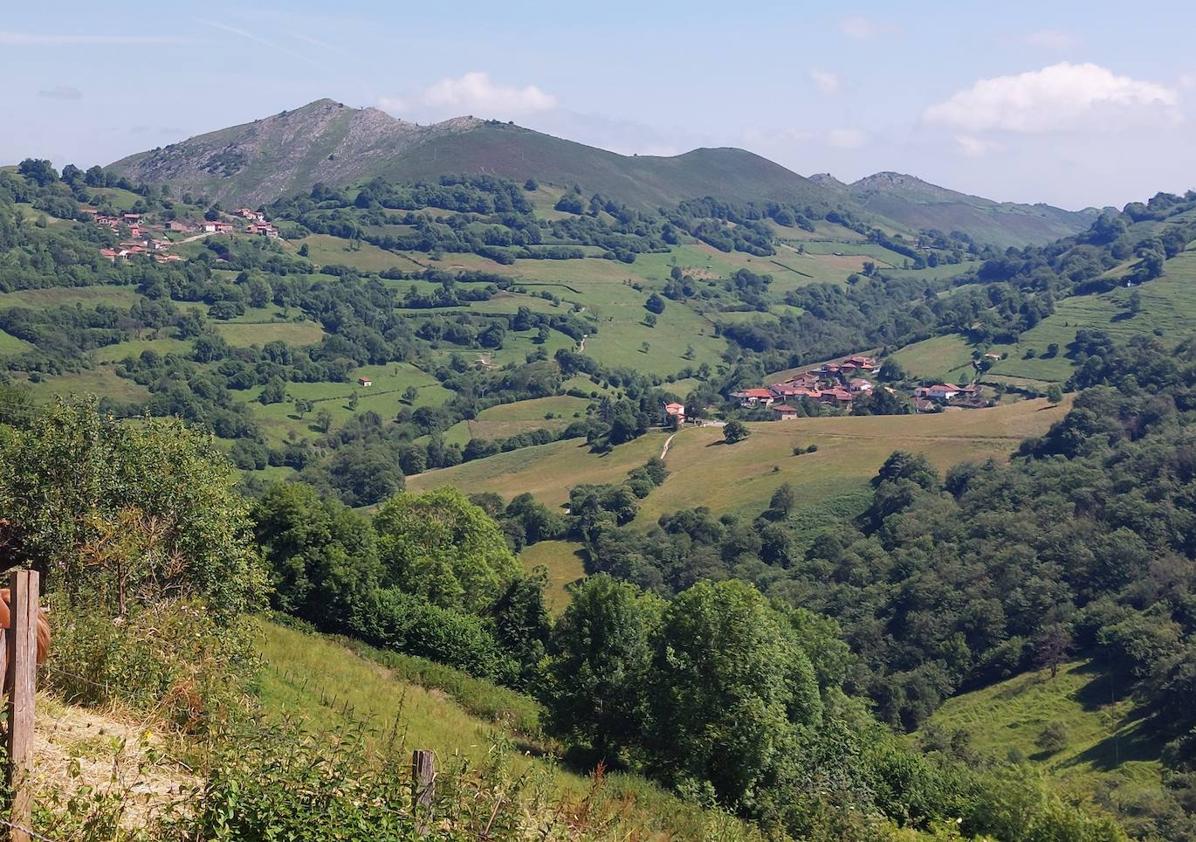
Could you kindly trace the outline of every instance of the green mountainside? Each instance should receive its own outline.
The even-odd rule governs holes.
[[[1028,204],[995,201],[962,193],[928,183],[914,176],[892,172],[879,172],[847,185],[825,174],[811,177],[815,182],[849,200],[875,215],[893,220],[915,230],[962,231],[978,241],[1002,247],[1042,244],[1077,233],[1088,227],[1100,213],[1097,209],[1091,208],[1073,212],[1042,203]]]
[[[399,120],[373,108],[353,109],[324,98],[297,109],[127,157],[110,165],[111,171],[135,181],[170,184],[180,191],[198,192],[225,203],[262,204],[309,188],[319,181],[337,187],[381,177],[403,180],[435,179],[444,174],[485,174],[521,181],[531,178],[566,187],[574,184],[632,206],[653,207],[710,195],[732,201],[779,201],[829,207],[831,197],[814,183],[766,159],[740,149],[700,149],[675,157],[625,156],[507,124],[462,117],[425,127]]]

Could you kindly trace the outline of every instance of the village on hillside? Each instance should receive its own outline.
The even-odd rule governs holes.
[[[881,388],[899,398],[903,396],[895,387],[880,384],[875,378],[881,367],[874,357],[857,355],[826,363],[779,382],[732,392],[730,396],[746,408],[769,408],[775,420],[790,420],[810,413],[800,411],[794,403],[804,400],[843,411],[850,411],[857,400]],[[937,412],[947,408],[969,409],[992,406],[993,400],[985,396],[983,389],[977,382],[962,386],[937,383],[914,388],[907,396],[912,410],[917,413]]]
[[[266,219],[264,213],[247,208],[239,208],[230,215],[216,214],[227,218],[206,219],[198,221],[174,219],[159,223],[147,222],[140,213],[127,212],[116,215],[105,214],[92,207],[82,207],[81,211],[92,219],[94,225],[114,231],[122,238],[116,246],[100,248],[100,255],[113,262],[141,254],[152,255],[158,263],[182,261],[182,256],[169,252],[177,243],[188,242],[211,235],[229,234],[236,232],[276,239],[279,235],[277,228]],[[182,239],[173,240],[166,237],[167,233],[182,235]]]

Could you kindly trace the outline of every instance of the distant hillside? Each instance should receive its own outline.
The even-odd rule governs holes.
[[[168,182],[177,189],[199,192],[224,203],[262,204],[307,188],[320,181],[337,187],[379,176],[397,179],[432,179],[444,174],[485,173],[520,181],[530,178],[563,186],[580,185],[586,192],[598,192],[633,206],[652,207],[710,195],[732,201],[785,201],[830,208],[839,199],[805,178],[753,153],[734,148],[698,149],[675,157],[625,156],[507,124],[462,117],[425,127],[406,122],[373,108],[355,109],[324,99],[291,111],[202,135],[114,162],[110,169],[135,181]]]
[[[836,190],[875,215],[882,216],[918,230],[937,229],[946,232],[957,230],[968,234],[978,241],[1002,247],[1047,243],[1085,230],[1100,213],[1092,207],[1076,213],[1044,204],[1001,203],[939,187],[912,176],[893,172],[880,172],[846,185],[827,175],[814,176],[812,180],[828,191]]]

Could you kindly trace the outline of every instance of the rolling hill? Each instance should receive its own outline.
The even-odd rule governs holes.
[[[811,180],[851,201],[874,215],[887,218],[916,230],[937,229],[946,232],[957,230],[968,234],[978,241],[1004,247],[1046,243],[1085,230],[1099,216],[1099,210],[1092,208],[1074,212],[1043,204],[1024,204],[995,201],[958,192],[929,183],[914,176],[892,172],[879,172],[847,185],[825,174],[813,176]]]
[[[698,149],[673,157],[621,155],[508,124],[461,117],[426,127],[406,122],[373,108],[355,109],[323,98],[298,109],[187,139],[181,142],[127,157],[110,165],[110,169],[135,181],[166,182],[181,191],[201,192],[224,203],[260,204],[310,188],[317,181],[340,186],[377,177],[405,180],[433,179],[443,174],[489,174],[520,181],[532,178],[563,186],[577,185],[637,207],[653,207],[709,195],[733,201],[786,201],[830,207],[838,201],[823,188],[773,162],[739,148]]]
[[[302,107],[126,157],[109,165],[110,170],[135,182],[168,183],[178,191],[196,193],[226,204],[260,205],[308,189],[318,182],[340,187],[378,177],[401,181],[432,180],[446,174],[488,174],[521,182],[530,178],[560,187],[580,186],[586,193],[599,193],[634,207],[652,208],[708,196],[739,203],[789,202],[825,210],[841,208],[895,230],[911,233],[924,229],[961,230],[980,242],[1003,247],[1043,243],[1081,231],[1097,216],[1095,209],[1073,212],[1042,204],[1001,203],[939,187],[908,175],[881,172],[848,185],[826,174],[806,178],[754,153],[739,148],[701,148],[671,157],[623,155],[506,123],[462,116],[427,126],[400,120],[374,108],[354,108],[323,98]]]

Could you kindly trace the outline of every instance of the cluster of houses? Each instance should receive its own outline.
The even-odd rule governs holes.
[[[731,394],[743,407],[768,407],[779,421],[799,418],[799,410],[792,404],[804,398],[828,406],[848,410],[859,397],[870,394],[877,386],[867,377],[880,369],[876,358],[866,356],[852,356],[839,361],[826,363],[815,369],[764,387],[742,389]],[[934,412],[945,406],[975,408],[990,405],[979,385],[955,386],[940,383],[915,389],[912,398],[915,412]]]
[[[183,260],[182,256],[166,253],[173,244],[169,239],[153,237],[155,232],[171,232],[183,234],[228,234],[237,230],[233,222],[222,220],[207,220],[197,223],[181,219],[173,219],[161,224],[146,224],[139,213],[123,213],[119,215],[102,214],[91,208],[82,208],[83,212],[91,216],[96,225],[121,233],[127,230],[128,238],[120,242],[116,248],[101,248],[99,254],[113,262],[141,254],[152,254],[157,262],[165,263]],[[280,236],[277,228],[267,220],[261,212],[246,208],[238,208],[233,215],[248,223],[244,228],[245,233],[276,239]]]
[[[864,356],[853,356],[841,361],[826,363],[817,369],[797,375],[787,380],[764,387],[743,389],[730,395],[746,407],[768,407],[780,421],[799,417],[799,410],[790,403],[804,398],[841,409],[850,409],[855,399],[872,391],[875,385],[861,374],[876,372],[879,367],[875,358]]]
[[[943,406],[951,406],[971,408],[981,408],[989,405],[988,401],[983,395],[981,386],[975,383],[963,386],[958,386],[940,383],[914,389],[914,409],[919,412],[932,412]]]

